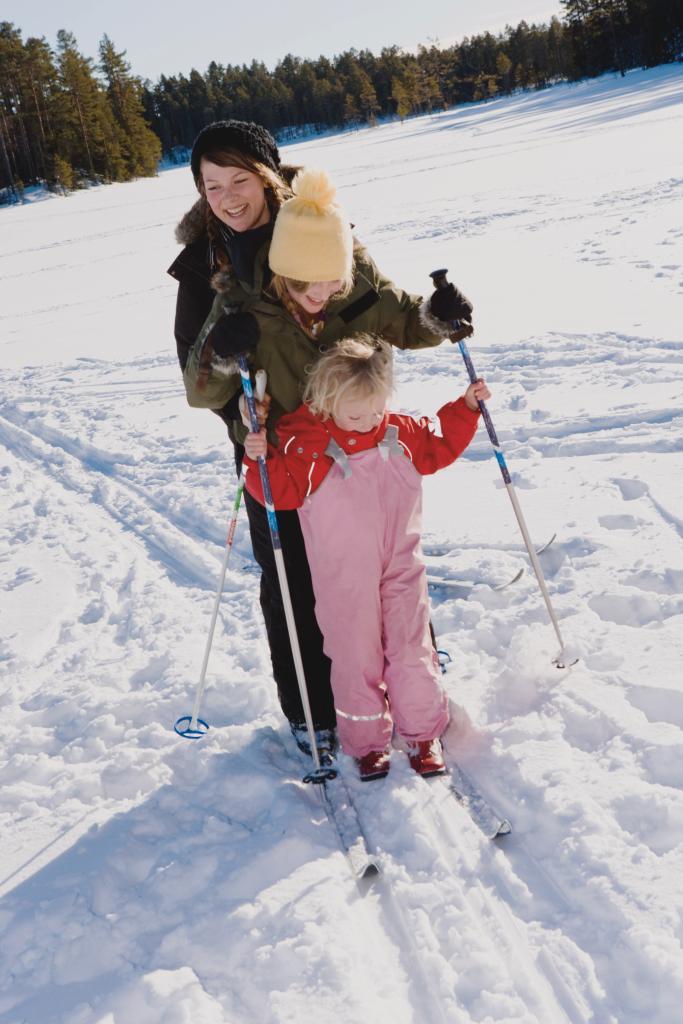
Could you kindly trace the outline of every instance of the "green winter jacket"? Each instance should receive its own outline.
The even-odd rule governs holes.
[[[358,247],[354,250],[354,287],[349,296],[329,302],[325,326],[315,340],[311,339],[294,320],[282,304],[264,295],[262,285],[267,256],[267,246],[257,256],[254,278],[254,291],[249,294],[229,276],[224,279],[224,290],[217,295],[210,313],[189,355],[184,372],[184,381],[189,404],[196,408],[221,409],[241,390],[240,378],[234,363],[228,364],[214,356],[208,334],[222,313],[240,309],[256,315],[261,338],[248,360],[252,373],[261,368],[267,372],[267,391],[272,400],[267,425],[270,439],[276,441],[274,427],[281,415],[295,410],[301,404],[307,369],[322,353],[340,339],[364,333],[376,334],[402,350],[437,346],[447,335],[447,326],[431,316],[421,298],[404,292],[382,275],[366,251]],[[232,440],[242,444],[248,431],[241,420],[235,420],[229,427]]]

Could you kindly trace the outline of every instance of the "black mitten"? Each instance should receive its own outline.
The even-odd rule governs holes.
[[[449,337],[452,342],[457,342],[468,338],[475,332],[472,324],[465,320],[458,321],[460,327],[456,330],[449,331]]]
[[[469,301],[454,285],[449,283],[446,287],[438,289],[433,293],[430,303],[430,310],[433,316],[445,322],[456,320],[463,320],[472,321],[473,306]]]
[[[212,346],[214,353],[221,358],[231,358],[253,351],[257,346],[260,336],[260,331],[257,320],[252,313],[238,311],[231,313],[225,313],[221,315],[207,336],[207,340]]]

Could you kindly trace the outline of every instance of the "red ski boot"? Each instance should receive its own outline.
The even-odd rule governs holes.
[[[384,777],[388,774],[390,766],[390,758],[387,750],[373,751],[356,760],[358,765],[360,781],[370,781]]]
[[[444,774],[446,770],[441,742],[437,738],[429,740],[408,743],[408,752],[410,764],[413,770],[422,776],[427,777]]]

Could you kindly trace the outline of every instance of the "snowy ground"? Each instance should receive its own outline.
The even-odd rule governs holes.
[[[0,504],[0,662],[4,762],[0,795],[0,1020],[13,1024],[282,1024],[302,1020],[546,1024],[675,1024],[683,1006],[683,487],[682,420],[683,226],[680,206],[683,68],[669,67],[554,89],[291,147],[286,156],[331,170],[359,233],[383,269],[410,290],[424,291],[430,270],[443,264],[476,305],[473,358],[495,393],[490,407],[535,542],[558,537],[541,559],[563,634],[581,661],[568,673],[551,667],[557,645],[531,571],[508,590],[434,591],[433,623],[454,661],[444,679],[455,711],[447,745],[513,825],[513,835],[490,844],[436,786],[417,779],[397,751],[388,780],[360,788],[348,763],[342,764],[386,879],[361,897],[283,727],[269,675],[247,531],[241,521],[220,615],[204,710],[212,730],[197,744],[176,737],[172,722],[192,707],[234,487],[228,447],[218,418],[186,407],[173,349],[172,227],[194,197],[189,169],[0,212]],[[425,484],[425,552],[431,575],[501,582],[527,562],[515,521],[483,428],[465,460]],[[400,357],[399,407],[429,414],[466,384],[457,348]]]

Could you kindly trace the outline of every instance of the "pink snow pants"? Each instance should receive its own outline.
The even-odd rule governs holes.
[[[344,752],[356,757],[390,746],[393,722],[399,735],[408,741],[438,738],[448,725],[447,700],[440,687],[438,663],[430,639],[426,574],[421,558],[421,477],[397,443],[383,446],[349,457],[347,473],[336,462],[321,485],[299,511],[316,596],[316,614],[324,639],[324,650],[332,661],[331,680],[336,709],[339,740]]]

